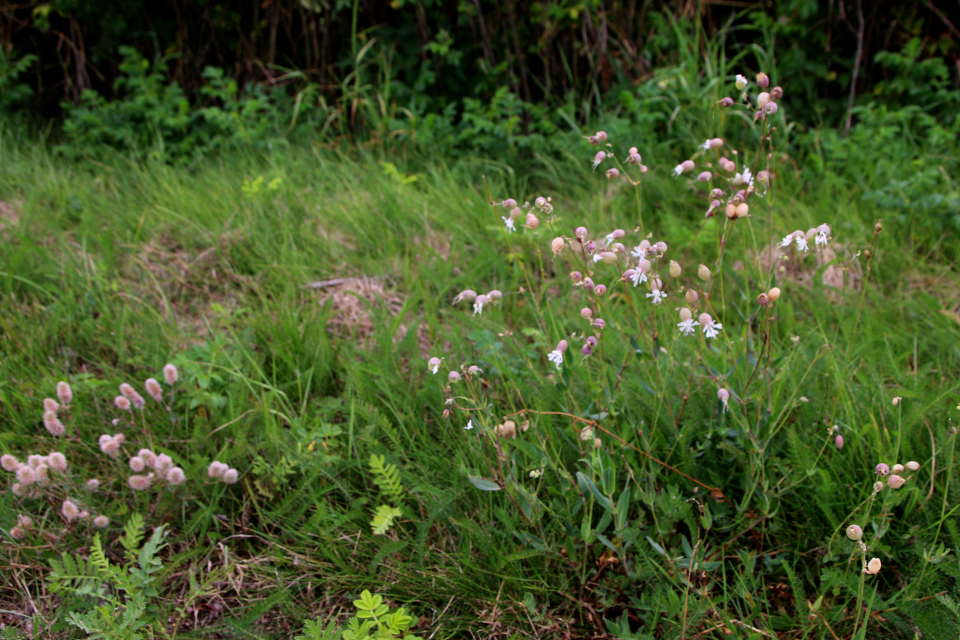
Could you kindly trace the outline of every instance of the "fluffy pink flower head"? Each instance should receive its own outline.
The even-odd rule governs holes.
[[[139,456],[131,457],[128,464],[131,469],[136,472],[140,472],[144,470],[145,466],[146,466],[144,460]]]
[[[209,465],[207,475],[211,478],[219,478],[229,469],[228,465],[218,461],[214,461]]]
[[[168,385],[173,386],[178,380],[179,374],[176,366],[172,364],[168,364],[163,367],[163,372],[164,378]]]
[[[16,457],[10,454],[3,454],[0,458],[0,467],[9,472],[15,472],[20,466],[20,464]]]
[[[18,515],[17,525],[27,530],[31,529],[33,526],[33,519],[28,515],[22,515]]]
[[[64,435],[65,429],[61,421],[58,419],[57,414],[52,411],[45,411],[43,418],[43,422],[46,429],[50,434],[56,437]]]
[[[137,455],[142,458],[147,467],[155,468],[157,460],[157,456],[151,450],[147,449],[140,449]]]
[[[185,474],[181,468],[177,467],[172,467],[166,474],[166,479],[169,484],[175,486],[183,484],[185,482],[186,478]]]
[[[171,457],[165,453],[157,455],[153,466],[155,470],[162,474],[174,466]]]
[[[113,436],[105,435],[101,436],[100,447],[103,452],[112,457],[115,457],[119,454],[120,444]]]
[[[109,518],[103,515],[99,515],[93,519],[93,523],[95,527],[100,528],[106,528],[109,524]]]
[[[80,510],[73,502],[68,499],[62,503],[62,515],[69,521],[77,520],[80,516]]]
[[[56,392],[61,404],[65,406],[69,405],[72,399],[72,391],[68,383],[63,381],[57,382]]]
[[[126,397],[122,396],[116,396],[114,402],[114,404],[117,409],[124,411],[130,411],[131,405],[130,401]]]
[[[148,393],[156,402],[161,403],[163,402],[163,392],[159,382],[152,378],[148,378],[145,382],[145,387]]]
[[[48,411],[56,413],[59,409],[59,405],[56,401],[51,398],[45,398],[43,401],[44,412]]]
[[[12,538],[16,540],[23,540],[26,536],[26,532],[22,528],[18,527],[14,527],[10,529],[9,533]]]
[[[63,453],[57,452],[53,452],[48,455],[48,466],[58,472],[64,472],[67,468],[67,461]]]
[[[236,469],[230,468],[225,471],[221,477],[221,481],[227,484],[233,484],[237,482],[238,478],[238,472]]]
[[[128,478],[128,485],[133,489],[137,491],[142,491],[147,489],[151,486],[153,478],[153,473],[148,475],[133,475]]]
[[[100,485],[100,480],[93,478],[95,479],[90,479],[86,482],[86,486],[87,490],[91,491],[95,491],[99,489]]]

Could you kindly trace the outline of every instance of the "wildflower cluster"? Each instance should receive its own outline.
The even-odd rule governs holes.
[[[208,468],[207,474],[209,478],[228,484],[235,484],[239,477],[239,472],[235,469],[230,467],[224,463],[217,461],[212,461]]]

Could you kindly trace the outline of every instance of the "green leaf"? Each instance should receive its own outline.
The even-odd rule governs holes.
[[[498,491],[502,488],[494,481],[475,476],[468,476],[468,478],[471,483],[476,488],[483,491]]]

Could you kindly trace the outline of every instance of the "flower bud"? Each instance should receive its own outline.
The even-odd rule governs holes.
[[[757,298],[757,303],[761,306],[767,306],[770,302],[770,296],[766,293],[760,293]]]
[[[849,539],[853,541],[857,541],[861,540],[863,535],[863,531],[861,527],[857,525],[853,524],[846,528],[846,534]]]
[[[592,240],[587,242],[584,246],[585,251],[589,255],[593,255],[596,251],[596,243]]]
[[[727,218],[731,220],[736,219],[737,216],[736,207],[734,204],[730,203],[725,206],[725,214]]]
[[[557,346],[557,351],[559,351],[563,353],[567,350],[568,346],[568,344],[567,340],[560,340]]]
[[[894,474],[899,474],[903,472],[905,468],[902,464],[896,464],[891,467],[891,472]]]
[[[600,253],[601,260],[605,263],[610,264],[616,263],[618,258],[616,254],[609,251]]]
[[[651,270],[652,266],[651,262],[647,259],[643,259],[638,262],[637,270],[644,274],[649,272]]]
[[[887,484],[890,488],[894,489],[898,489],[902,487],[905,483],[905,479],[898,475],[894,474],[887,477]]]
[[[743,203],[738,204],[735,209],[737,218],[742,218],[748,216],[749,206],[746,202],[741,202]]]
[[[574,233],[575,237],[581,240],[585,239],[588,233],[588,231],[585,227],[581,226],[576,228]]]
[[[714,149],[723,147],[725,141],[721,138],[714,138],[709,140],[709,148]]]
[[[72,399],[72,391],[68,383],[64,381],[59,381],[56,386],[56,394],[62,405],[67,406],[69,405]]]
[[[603,330],[606,326],[606,322],[602,319],[601,318],[597,318],[592,322],[592,326],[597,329],[599,330]]]
[[[677,261],[671,260],[669,264],[669,273],[672,278],[679,278],[682,272],[681,267]]]
[[[464,290],[455,297],[452,304],[456,304],[462,301],[472,302],[476,300],[477,296],[476,292],[470,289]]]
[[[838,450],[842,449],[844,444],[844,440],[843,436],[838,434],[835,438],[835,444]]]
[[[720,388],[717,393],[718,399],[725,403],[729,400],[730,394],[728,390],[724,388]]]
[[[757,175],[757,181],[763,184],[769,184],[770,175],[767,170],[761,170]]]
[[[602,163],[606,159],[607,155],[605,151],[600,151],[595,154],[594,161],[594,167],[595,167]]]
[[[656,243],[655,247],[659,255],[663,254],[668,250],[668,246],[664,241],[660,241]]]
[[[868,564],[865,572],[870,575],[874,575],[878,574],[881,569],[882,562],[877,558],[872,558]]]
[[[735,84],[738,90],[743,91],[746,87],[749,81],[743,75],[737,74],[735,80]]]
[[[482,369],[475,365],[471,365],[468,369],[467,372],[469,376],[477,375],[482,372]]]
[[[882,491],[885,486],[884,482],[878,481],[874,483],[873,488],[874,493],[878,493]]]
[[[602,284],[601,284],[594,286],[594,293],[599,296],[601,296],[605,294],[607,290],[606,286]]]
[[[732,106],[736,103],[735,102],[732,98],[728,97],[723,97],[725,98],[721,99],[720,104],[723,107],[728,107]]]
[[[613,180],[619,178],[619,170],[615,167],[607,170],[606,174],[607,180]]]
[[[763,72],[759,72],[756,79],[757,85],[761,88],[767,88],[769,85],[769,77]]]
[[[884,477],[889,475],[890,469],[888,465],[884,463],[879,463],[875,468],[875,473],[880,476]]]
[[[689,159],[682,162],[679,166],[682,170],[681,169],[681,173],[685,173],[691,171],[695,169],[695,163]]]
[[[584,319],[588,319],[589,320],[592,316],[592,311],[590,308],[586,307],[582,309],[580,313],[582,318]]]
[[[505,438],[509,437],[513,439],[516,435],[516,426],[514,421],[510,420],[507,420],[502,424],[495,426],[495,432],[498,437]]]
[[[759,108],[763,109],[770,101],[770,94],[766,92],[763,92],[758,95],[757,102]]]
[[[880,234],[882,230],[882,226],[881,222],[877,222],[875,225],[875,234],[878,235]]]
[[[702,264],[700,264],[698,268],[698,277],[703,281],[707,281],[711,278],[711,273],[709,268]]]
[[[438,371],[441,364],[441,359],[437,357],[431,357],[428,361],[428,369],[431,373],[435,375]]]
[[[533,230],[537,229],[539,225],[539,221],[536,215],[532,213],[528,213],[525,220],[525,225],[528,229]]]
[[[692,289],[688,289],[685,294],[685,298],[688,303],[692,305],[696,305],[698,303],[699,297],[698,293]]]
[[[777,287],[774,287],[769,290],[768,295],[771,302],[776,302],[780,298],[781,294],[781,290]]]
[[[508,198],[503,201],[502,206],[507,209],[511,209],[517,207],[517,201],[512,198]]]
[[[598,131],[595,136],[599,142],[604,142],[607,140],[607,136],[606,132],[602,131]]]
[[[459,373],[455,371],[451,371],[448,375],[448,381],[451,383],[455,383],[460,381],[461,377]]]
[[[690,309],[684,307],[679,310],[679,316],[681,321],[687,321],[692,319],[692,313]]]
[[[778,104],[772,101],[767,103],[763,110],[765,114],[770,115],[776,114],[778,111]]]
[[[602,440],[598,437],[594,439],[594,445],[595,449],[597,449],[601,448],[602,444]]]
[[[570,279],[571,278],[572,282],[577,283],[582,282],[583,278],[582,274],[578,271],[574,271],[569,274]]]
[[[777,101],[781,98],[783,94],[783,90],[779,85],[770,90],[770,96],[771,100]]]
[[[920,466],[919,462],[914,461],[910,461],[905,464],[907,470],[914,471],[915,471],[919,470]]]
[[[711,171],[704,171],[697,175],[697,181],[703,182],[707,182],[711,180],[712,176]]]
[[[588,277],[583,279],[583,287],[588,290],[592,290],[595,286],[593,280]]]

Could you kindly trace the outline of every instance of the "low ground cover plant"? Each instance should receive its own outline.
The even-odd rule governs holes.
[[[731,78],[698,139],[677,141],[686,160],[665,166],[639,142],[602,131],[585,137],[564,174],[578,184],[549,194],[492,162],[466,165],[465,176],[373,162],[243,158],[194,178],[158,166],[120,165],[89,181],[12,162],[4,188],[23,194],[4,219],[1,417],[12,426],[0,439],[6,483],[0,514],[7,537],[0,550],[12,572],[4,625],[37,636],[88,633],[112,637],[617,637],[950,637],[958,623],[956,492],[957,278],[934,248],[914,244],[889,223],[819,184],[810,197],[778,145],[790,96],[763,74]]]

